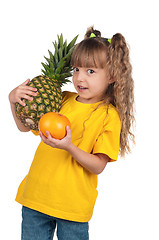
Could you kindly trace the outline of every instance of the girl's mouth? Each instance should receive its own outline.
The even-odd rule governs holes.
[[[77,86],[79,91],[81,92],[87,90],[89,88],[84,87],[77,85],[79,86]]]

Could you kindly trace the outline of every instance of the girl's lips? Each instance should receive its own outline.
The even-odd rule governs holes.
[[[80,86],[77,86],[79,91],[82,92],[88,89],[88,88]]]

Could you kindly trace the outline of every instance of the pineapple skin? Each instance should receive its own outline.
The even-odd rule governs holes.
[[[62,102],[62,93],[61,88],[58,82],[58,80],[50,78],[47,76],[43,75],[39,75],[31,80],[27,85],[32,87],[37,88],[37,96],[34,96],[32,101],[26,100],[28,99],[23,99],[23,103],[24,101],[26,105],[25,107],[21,105],[18,103],[16,103],[16,115],[19,120],[24,124],[24,126],[28,127],[32,130],[38,131],[38,123],[40,119],[45,113],[50,112],[59,112],[61,108]]]

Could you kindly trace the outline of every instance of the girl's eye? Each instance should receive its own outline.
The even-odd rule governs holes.
[[[73,70],[74,72],[78,72],[80,70],[76,67],[74,67]]]
[[[88,73],[91,74],[95,73],[94,72],[94,70],[90,69],[88,69]]]

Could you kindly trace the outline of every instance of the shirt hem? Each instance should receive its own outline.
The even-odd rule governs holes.
[[[101,150],[95,151],[97,150],[93,151],[93,154],[102,153],[107,155],[108,157],[109,155],[110,161],[108,162],[114,162],[118,160],[118,157],[119,153],[117,152],[113,154],[107,152],[103,150]]]
[[[15,201],[26,207],[27,207],[40,212],[48,215],[54,217],[71,221],[82,222],[87,222],[91,220],[92,214],[88,216],[80,216],[76,214],[72,213],[65,212],[60,210],[54,209],[48,207],[37,203],[33,203],[30,201],[22,199],[19,199],[17,196],[15,200]]]

